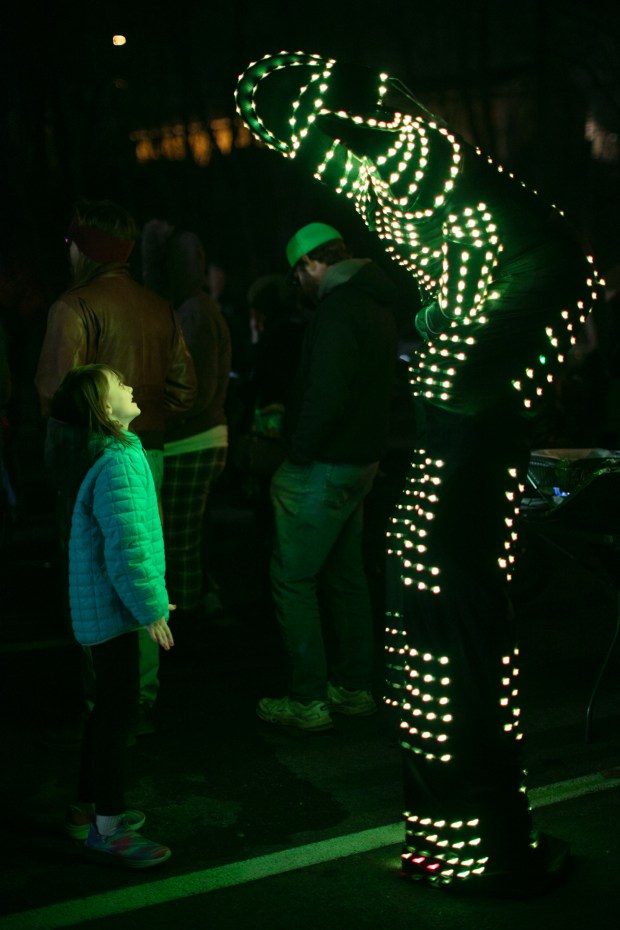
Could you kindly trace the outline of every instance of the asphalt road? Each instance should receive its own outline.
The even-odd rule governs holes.
[[[378,928],[391,925],[467,930],[545,930],[618,926],[618,780],[604,779],[604,788],[561,801],[553,792],[536,812],[536,824],[570,841],[577,857],[566,886],[533,903],[459,900],[407,884],[397,877],[401,799],[399,754],[392,722],[385,711],[372,718],[339,721],[334,731],[310,735],[287,733],[260,722],[253,711],[258,697],[283,692],[282,656],[273,616],[261,589],[260,564],[247,515],[229,512],[215,568],[222,584],[229,625],[203,623],[176,628],[177,647],[163,658],[157,734],[140,740],[131,752],[133,773],[129,801],[147,813],[146,835],[170,844],[174,856],[163,868],[139,874],[94,865],[61,834],[62,816],[76,777],[80,696],[77,652],[66,637],[59,610],[61,588],[57,565],[45,557],[46,544],[31,540],[6,568],[0,648],[3,765],[0,769],[0,805],[5,832],[0,851],[0,927],[52,928],[60,926],[259,928],[267,930],[317,928]],[[585,706],[613,627],[613,605],[606,587],[578,566],[549,565],[519,601],[526,759],[532,789],[563,783],[600,787],[601,775],[620,763],[618,661],[614,659],[597,704],[593,743],[584,743]],[[380,634],[377,652],[377,695],[381,694]],[[371,576],[378,601],[381,578]]]

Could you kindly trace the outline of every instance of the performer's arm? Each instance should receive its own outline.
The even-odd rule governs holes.
[[[489,290],[502,247],[492,215],[482,202],[473,207],[466,207],[450,215],[444,225],[442,272],[438,284],[436,300],[421,309],[416,318],[416,327],[424,338],[431,339],[448,331],[452,325],[460,321],[484,324],[488,310]]]

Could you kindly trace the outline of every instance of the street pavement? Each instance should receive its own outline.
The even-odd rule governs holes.
[[[260,722],[253,711],[258,697],[283,693],[282,651],[265,587],[262,544],[248,510],[223,507],[211,517],[220,530],[211,566],[221,585],[226,612],[221,619],[173,625],[178,646],[162,658],[162,684],[155,736],[139,739],[131,752],[132,774],[129,802],[148,814],[144,833],[171,846],[174,855],[164,867],[139,874],[95,865],[61,833],[63,810],[71,796],[77,770],[80,696],[78,651],[71,643],[62,620],[62,582],[45,521],[26,540],[18,541],[5,565],[0,651],[3,764],[0,774],[4,836],[0,860],[0,928],[73,926],[255,928],[382,928],[393,923],[418,928],[566,930],[618,926],[618,804],[620,781],[613,773],[620,763],[618,657],[613,660],[597,704],[592,743],[584,742],[585,707],[613,628],[613,601],[605,585],[579,566],[545,565],[545,585],[525,583],[517,606],[523,661],[523,703],[526,759],[539,827],[570,841],[577,858],[564,887],[531,903],[463,900],[405,883],[397,874],[401,806],[400,763],[394,724],[386,710],[369,719],[339,719],[333,731],[317,734],[290,733]],[[381,694],[380,614],[381,569],[371,550],[369,568],[377,610],[377,696]],[[544,786],[564,784],[564,796]]]
[[[548,831],[563,834],[572,844],[575,856],[570,876],[561,887],[548,894],[530,901],[480,900],[447,895],[438,890],[414,886],[400,878],[396,870],[399,850],[395,844],[254,880],[207,892],[208,874],[172,889],[165,879],[144,878],[144,884],[127,888],[121,902],[128,910],[97,917],[120,905],[118,897],[80,898],[64,914],[51,909],[38,915],[46,927],[69,925],[52,922],[58,917],[72,919],[72,926],[87,926],[95,930],[143,930],[198,926],[227,930],[247,927],[262,930],[347,930],[351,928],[370,930],[393,926],[437,930],[582,930],[587,927],[616,930],[620,897],[616,875],[620,852],[617,830],[610,835],[609,819],[618,813],[619,789],[540,810],[536,819]],[[148,902],[177,893],[181,896],[154,905]],[[37,925],[7,921],[6,927],[20,928]]]

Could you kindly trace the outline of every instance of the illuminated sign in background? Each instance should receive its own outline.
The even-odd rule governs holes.
[[[173,161],[183,161],[190,158],[198,166],[208,166],[215,151],[228,156],[234,148],[241,149],[253,145],[261,145],[259,141],[255,140],[242,120],[223,117],[204,122],[197,120],[185,124],[180,122],[163,126],[157,129],[138,130],[131,133],[130,138],[135,146],[135,158],[142,163],[160,160]]]

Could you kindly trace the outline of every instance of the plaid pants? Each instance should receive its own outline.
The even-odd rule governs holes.
[[[226,465],[227,447],[216,447],[165,458],[164,477],[162,489],[162,500],[167,571],[167,585],[171,601],[182,610],[194,610],[199,606],[203,585],[202,525],[209,490]]]

